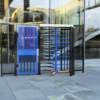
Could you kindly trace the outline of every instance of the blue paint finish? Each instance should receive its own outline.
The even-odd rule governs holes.
[[[27,57],[27,73],[28,71],[28,55]]]
[[[53,41],[52,40],[54,41],[52,42],[45,42],[48,43],[52,43],[52,44],[50,47],[52,48],[48,49],[45,50],[55,51],[56,52],[50,53],[50,60],[51,64],[53,64],[51,68],[53,68],[53,69],[57,74],[58,70],[58,69],[62,68],[62,70],[65,70],[70,68],[70,62],[69,64],[70,59],[69,61],[70,55],[69,57],[70,52],[68,48],[66,49],[65,48],[68,47],[70,47],[70,43],[69,45],[70,41],[69,42],[70,38],[70,34],[62,35],[57,33],[60,32],[67,32],[67,33],[71,31],[57,31],[57,28],[54,29],[56,30],[50,31],[55,33],[52,34],[51,32],[50,36],[55,36],[49,40]],[[65,51],[65,53],[57,53],[58,50],[61,51],[61,50],[64,51],[62,50],[67,50],[67,53]],[[67,42],[60,42],[56,40],[62,40],[60,39],[65,40],[66,38]],[[67,38],[63,37],[64,38],[58,38],[58,36],[69,36]],[[60,58],[68,58],[65,60],[57,60]],[[69,54],[65,56],[62,56],[59,54]],[[63,48],[65,49],[61,49],[59,48],[59,50],[58,47],[63,47],[65,47]],[[61,43],[63,43],[63,45],[58,45]],[[57,67],[60,65],[62,65],[62,67]],[[63,65],[69,65],[67,67]],[[61,61],[62,61],[62,63],[58,63]],[[58,54],[60,55],[58,57]],[[48,36],[50,35],[45,35]],[[45,52],[48,53],[50,52]],[[47,57],[49,57],[48,55]],[[66,43],[68,44],[65,44]]]
[[[25,71],[25,54],[24,56],[24,73]]]
[[[29,28],[30,30],[30,50],[31,48],[31,28]]]
[[[30,56],[30,73],[31,71],[31,54]]]
[[[37,74],[38,72],[38,58],[37,54],[38,44],[38,26],[34,26],[24,25],[17,25],[17,31],[18,35],[17,42],[17,63],[18,65],[17,70],[17,74]],[[19,55],[21,58],[21,65],[20,68],[21,66],[21,71],[19,71]],[[23,60],[24,64],[24,73],[22,70],[22,55],[24,58]],[[36,57],[36,62],[34,58],[34,57],[33,58],[34,59],[33,62],[34,63],[33,66],[32,66],[32,56],[33,56],[37,56]],[[36,42],[32,44],[31,43],[32,39],[36,39]],[[30,69],[29,67],[29,63],[28,65],[29,61],[28,56],[30,57]],[[27,32],[27,34],[27,38],[25,35],[25,27]],[[33,38],[32,36],[34,36],[31,34],[35,34],[36,31],[36,37]],[[36,47],[35,49],[33,45],[33,49],[31,45],[32,45],[35,44],[36,46]],[[35,29],[34,33],[31,33],[32,31],[31,29],[32,27],[34,31]],[[32,67],[35,69],[36,67],[36,70],[33,70],[32,72]],[[27,42],[25,46],[25,40],[26,38],[26,42]],[[25,55],[26,57],[26,62],[25,59]],[[30,45],[28,42],[30,41]],[[29,48],[28,43],[30,46]],[[25,48],[26,45],[27,48]],[[27,30],[29,29],[30,31]],[[29,34],[28,31],[29,32],[30,32]]]
[[[21,57],[21,73],[22,71],[22,55]]]

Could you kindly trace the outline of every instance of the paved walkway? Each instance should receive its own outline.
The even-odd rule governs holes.
[[[42,71],[42,75],[34,75],[16,76],[9,75],[2,77],[0,77],[0,100],[100,100],[100,61],[98,60],[92,61],[88,60],[85,63],[86,65],[85,69],[85,73],[77,72],[76,71],[76,75],[71,77],[70,78],[69,73],[59,73],[53,76],[52,77],[51,72]]]

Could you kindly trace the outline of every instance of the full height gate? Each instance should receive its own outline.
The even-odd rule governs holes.
[[[40,56],[42,60],[41,62],[44,67],[44,63],[46,65],[45,68],[47,67],[49,68],[45,70],[47,71],[51,71],[53,75],[59,72],[69,72],[71,77],[73,74],[74,76],[74,29],[73,25],[67,25],[51,24],[40,24],[40,31],[41,29],[40,33],[41,37],[42,37],[40,43],[41,48],[40,51],[41,56]]]
[[[17,40],[17,74],[38,74],[38,26],[33,26],[25,25],[27,26],[23,25],[17,25],[17,31],[18,35]]]

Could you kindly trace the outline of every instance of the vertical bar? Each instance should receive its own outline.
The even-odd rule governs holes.
[[[7,25],[7,29],[8,27],[7,31],[8,37],[7,35],[8,44],[8,48],[7,46],[8,50],[8,64],[10,59],[9,58],[9,25]]]
[[[1,49],[1,77],[2,75],[2,24],[0,24],[0,37]]]
[[[36,51],[38,48],[38,41],[39,43],[38,38],[38,27],[36,27],[35,30],[36,30],[35,35],[36,33],[36,39],[35,37],[36,43]],[[36,72],[38,72],[38,56],[36,52]],[[37,50],[37,52],[38,52],[38,51]],[[39,70],[40,70],[40,69],[39,68]]]
[[[22,71],[22,56],[20,56],[21,58],[21,73]]]
[[[25,27],[25,33],[24,31],[25,35],[24,36],[25,40],[25,44],[23,45],[25,45],[25,49],[27,49],[27,27]]]
[[[49,62],[50,60],[50,27],[49,29]]]
[[[25,71],[25,54],[24,56],[24,73]]]
[[[23,27],[23,39],[24,45],[23,49],[25,50],[25,27]],[[23,56],[24,58],[24,73],[25,71],[25,55]]]
[[[57,28],[55,28],[55,37],[56,35],[55,40],[55,70],[57,74]]]
[[[28,27],[28,49],[30,49],[30,27]]]
[[[35,58],[34,60],[35,56],[34,58],[35,55],[33,55],[33,72],[35,72]]]
[[[29,28],[30,30],[30,50],[31,48],[31,27]]]
[[[72,72],[73,76],[75,74],[74,71],[74,33],[75,31],[73,27],[72,29],[72,66],[73,74]]]
[[[40,69],[40,61],[41,63],[40,56],[40,49],[41,51],[40,46],[40,27],[38,25],[38,38],[37,36],[38,42],[38,47],[39,51],[38,62],[38,75],[40,75],[41,74]]]
[[[51,24],[51,0],[49,0],[49,24]],[[49,28],[49,62],[50,60],[50,29],[52,28]]]
[[[28,71],[28,54],[27,56],[27,73]]]
[[[68,63],[70,63],[69,58],[67,58],[67,71],[68,70],[69,70],[68,66],[69,67]],[[67,35],[69,35],[69,32],[66,32],[67,37],[66,35],[67,38],[67,42],[69,42],[68,38],[71,38]],[[69,54],[69,49],[68,51],[69,47],[68,47],[70,44],[67,46],[67,51]],[[66,56],[71,56],[68,54],[66,54]],[[68,28],[67,31],[69,31]]]
[[[30,73],[31,71],[31,54],[30,56]]]
[[[51,24],[51,0],[49,0],[49,24]]]
[[[19,47],[16,49],[21,49],[21,44],[20,43],[21,39],[20,32],[20,27],[18,25],[18,36],[19,40],[18,38],[19,42],[18,40]]]
[[[33,27],[31,27],[31,49],[33,49],[33,38],[34,40],[33,33]]]
[[[63,54],[62,50],[63,52],[62,47],[63,49],[62,44],[62,36],[63,38],[62,34],[63,36],[62,27],[61,30],[61,32],[60,36],[61,34],[60,39],[60,43],[61,41],[60,46],[61,52],[60,50],[61,54],[61,59],[60,57],[61,61],[61,65],[59,66],[61,66],[60,70],[62,71],[62,61],[63,63],[62,59],[63,61],[62,56],[62,52]]]
[[[84,27],[83,37],[83,42],[82,40],[83,43],[83,47],[82,45],[83,49],[83,58],[82,56],[83,60],[83,67],[82,71],[84,74],[84,66],[85,54],[85,0],[84,1],[84,22],[83,25],[84,23],[83,29]]]
[[[72,76],[72,31],[70,27],[70,76]]]
[[[19,31],[20,37],[20,49],[22,49],[22,27],[20,27],[20,33]]]
[[[33,49],[35,49],[35,44],[36,46],[35,41],[35,28],[33,28]]]
[[[66,54],[65,53],[66,43],[63,45],[65,45],[64,48],[64,69],[65,71],[65,66]],[[67,37],[66,36],[62,36],[64,37],[63,38]],[[64,42],[66,42],[65,39],[64,40]],[[65,29],[63,30],[66,31]],[[65,35],[65,33],[64,31],[64,34]],[[68,46],[68,45],[67,44],[67,46]]]
[[[27,50],[28,48],[28,27],[26,27],[27,31]]]

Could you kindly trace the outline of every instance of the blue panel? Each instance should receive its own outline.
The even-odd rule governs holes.
[[[17,31],[18,35],[17,42],[17,63],[18,65],[17,70],[17,74],[38,74],[38,58],[37,54],[38,44],[38,26],[21,25],[17,25]]]

